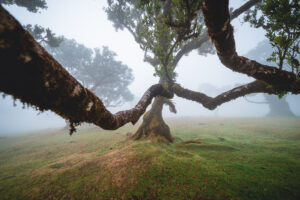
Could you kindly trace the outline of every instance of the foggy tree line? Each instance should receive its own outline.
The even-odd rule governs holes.
[[[211,110],[224,103],[245,95],[256,93],[268,93],[282,96],[288,92],[299,94],[300,86],[298,70],[299,64],[297,57],[299,53],[299,1],[268,1],[250,0],[239,8],[231,12],[228,6],[228,0],[178,1],[167,0],[163,1],[109,0],[106,11],[109,19],[113,22],[116,29],[125,29],[129,31],[145,53],[144,60],[152,65],[160,79],[158,84],[152,86],[148,89],[134,108],[113,114],[106,109],[101,99],[75,79],[51,56],[22,27],[2,6],[0,10],[0,58],[3,63],[7,63],[11,67],[0,67],[0,90],[17,98],[23,102],[35,106],[40,110],[51,110],[70,121],[73,130],[75,125],[85,122],[93,123],[105,129],[116,129],[129,122],[136,123],[151,102],[152,98],[155,98],[151,109],[144,115],[143,122],[133,137],[137,139],[149,137],[154,137],[171,142],[173,139],[169,128],[163,120],[161,112],[164,104],[170,105],[171,111],[176,112],[175,106],[170,99],[175,95],[190,100],[196,101]],[[183,56],[194,50],[198,50],[199,54],[215,53],[214,48],[220,60],[224,66],[237,72],[253,77],[255,81],[232,89],[213,98],[203,93],[189,90],[176,83],[175,67]],[[267,36],[274,50],[268,60],[275,62],[277,67],[259,63],[237,54],[233,32],[230,22],[245,12],[248,14],[245,20],[251,23],[255,27],[261,27],[267,31]],[[290,66],[289,70],[283,69],[283,62]]]
[[[133,80],[132,70],[126,65],[115,59],[116,54],[107,47],[92,49],[88,48],[81,44],[79,44],[74,40],[64,38],[60,45],[56,48],[52,48],[50,47],[46,48],[51,55],[81,83],[86,88],[94,92],[103,102],[106,107],[114,107],[119,106],[124,102],[133,100],[133,94],[129,91],[128,86]]]
[[[83,45],[78,43],[74,40],[68,39],[62,36],[56,36],[49,28],[45,28],[39,25],[26,24],[24,27],[34,38],[37,41],[61,64],[85,87],[89,89],[102,99],[106,107],[113,107],[118,106],[127,101],[131,101],[133,98],[133,94],[129,91],[128,86],[133,80],[133,76],[130,68],[119,61],[115,60],[116,53],[112,52],[107,46],[102,47],[102,52],[100,48],[92,49],[88,48]]]

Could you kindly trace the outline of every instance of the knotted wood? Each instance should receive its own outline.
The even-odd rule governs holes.
[[[268,86],[268,85],[261,81],[253,81],[253,82],[237,87],[234,88],[219,95],[215,97],[210,97],[203,93],[190,90],[182,87],[178,84],[174,83],[169,85],[169,90],[173,92],[178,96],[187,99],[197,102],[201,104],[208,109],[213,110],[218,106],[222,104],[238,98],[249,94],[256,93],[263,93],[276,94],[276,91],[269,87]]]

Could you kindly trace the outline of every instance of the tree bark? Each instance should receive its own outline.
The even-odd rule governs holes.
[[[206,25],[208,29],[208,34],[210,37],[216,48],[218,56],[221,62],[227,67],[234,71],[242,73],[264,82],[270,85],[279,92],[283,92],[288,91],[296,94],[300,93],[300,82],[295,74],[269,66],[261,64],[253,60],[244,57],[237,54],[235,46],[235,42],[233,34],[233,28],[230,23],[230,16],[228,6],[228,0],[204,0],[203,3],[202,9]]]
[[[263,93],[276,94],[276,91],[275,91],[262,81],[253,81],[253,82],[234,88],[219,95],[215,97],[210,97],[205,94],[200,92],[196,92],[188,89],[186,89],[175,83],[169,83],[169,90],[173,92],[178,96],[187,99],[197,102],[201,104],[208,109],[213,110],[218,106],[222,104],[230,101],[245,95],[255,93]]]
[[[136,140],[143,139],[149,139],[155,142],[173,142],[173,138],[171,134],[170,129],[166,123],[164,121],[162,116],[162,112],[163,106],[165,102],[163,97],[156,97],[153,103],[151,108],[143,117],[143,121],[136,132],[132,137],[132,138]]]
[[[207,33],[203,33],[203,34],[196,38],[185,44],[176,55],[172,64],[172,65],[176,67],[183,55],[187,54],[192,51],[199,48],[205,43],[209,41],[209,37],[208,37]],[[243,13],[259,2],[261,0],[250,0],[244,4],[240,7],[233,11],[230,17],[230,20],[232,20],[236,18]]]
[[[164,138],[168,141],[172,141],[170,131],[168,127],[163,120],[161,113],[162,113],[163,103],[159,96],[155,100],[150,111],[147,112],[144,116],[143,121],[141,125],[133,137],[137,139],[152,137],[159,138]],[[202,36],[191,41],[184,46],[182,48],[177,54],[171,65],[175,67],[184,54],[188,53],[193,50],[199,48],[205,42],[209,41],[209,38],[207,34],[202,35]],[[144,61],[149,62],[153,66],[155,66],[161,62],[156,58],[152,58],[145,55],[144,57]],[[243,9],[239,9],[239,10],[235,12],[234,18],[236,17],[244,11],[249,8],[255,4],[252,0],[252,4],[246,4],[249,6],[243,6]],[[186,89],[181,88],[181,90],[172,90],[178,92],[177,95],[181,92],[185,93],[181,97],[185,98],[189,95],[188,100],[191,96],[195,97],[195,95],[190,95],[190,93],[182,92]],[[214,102],[224,103],[224,98],[226,102],[230,100],[225,97],[218,100]],[[213,103],[207,106],[209,109],[213,109],[219,104]],[[125,26],[134,37],[136,39],[136,34],[129,28]],[[175,110],[175,106],[170,106],[170,111],[171,109]],[[167,3],[172,1],[166,1],[165,5],[170,5]],[[236,99],[237,92],[233,92]],[[167,72],[165,76],[168,76]],[[233,97],[230,94],[229,97]],[[166,63],[163,65],[166,66]],[[164,39],[161,40],[164,41]]]
[[[129,110],[122,111],[115,114],[110,113],[105,107],[102,101],[92,92],[84,87],[74,78],[50,55],[36,42],[28,32],[24,30],[17,20],[12,16],[0,5],[0,59],[1,63],[0,72],[0,91],[9,94],[25,103],[34,106],[41,111],[50,110],[63,117],[71,122],[71,134],[74,130],[74,125],[84,122],[92,123],[105,129],[113,130],[118,128],[129,122],[136,123],[154,97],[160,95],[170,98],[174,97],[169,91],[165,90],[163,86],[159,84],[151,86],[145,93],[135,107]]]
[[[165,123],[162,116],[162,112],[164,104],[168,105],[169,107],[170,112],[176,113],[177,112],[175,106],[170,99],[168,99],[164,97],[156,97],[152,105],[151,109],[147,112],[145,114],[143,117],[143,121],[136,132],[135,133],[132,138],[136,140],[143,139],[149,139],[155,142],[173,143],[173,138],[171,134],[169,126]],[[160,78],[159,83],[163,85],[164,85],[165,81],[165,79],[164,78]]]
[[[154,101],[150,110],[144,115],[142,123],[132,138],[136,140],[143,139],[149,139],[155,142],[174,142],[170,132],[170,128],[168,126],[164,121],[162,115],[162,110],[165,103],[169,105],[171,111],[175,111],[176,113],[175,106],[169,101],[165,101],[164,97],[156,97]],[[164,51],[168,51],[168,45],[166,35],[160,35],[159,42],[161,47]],[[171,5],[171,1],[167,0],[165,3],[163,9],[163,15],[166,17]],[[166,75],[169,80],[170,78],[165,70],[165,74],[160,77],[159,84],[165,85],[166,81]],[[166,65],[170,62],[168,54],[166,57],[158,62],[165,66],[164,68],[166,71]]]

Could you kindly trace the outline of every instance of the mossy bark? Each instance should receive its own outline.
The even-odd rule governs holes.
[[[70,121],[71,125],[70,134],[75,130],[74,126],[83,122],[92,123],[104,129],[110,130],[114,130],[130,122],[134,125],[145,111],[148,105],[150,105],[153,98],[159,95],[169,98],[173,98],[173,94],[165,89],[163,85],[157,84],[150,87],[144,94],[136,106],[131,109],[118,112],[114,114],[107,110],[102,101],[91,91],[83,86],[73,77],[49,54],[33,38],[21,25],[18,21],[3,8],[0,3],[0,59],[1,63],[0,70],[0,92],[11,95],[16,99],[20,99],[22,102],[33,106],[41,111],[50,110]]]
[[[143,139],[149,139],[156,142],[164,142],[168,143],[173,142],[173,138],[170,132],[170,128],[169,127],[164,121],[162,115],[162,111],[164,103],[164,97],[163,97],[157,96],[152,104],[152,108],[144,115],[142,124],[140,126],[136,132],[132,137],[132,138],[136,140]]]
[[[284,92],[288,91],[294,94],[299,94],[300,90],[300,82],[298,81],[299,77],[297,77],[294,73],[276,68],[271,66],[261,64],[253,60],[238,55],[236,51],[233,28],[230,23],[229,0],[203,0],[202,11],[204,18],[205,24],[207,28],[207,32],[216,48],[217,54],[222,64],[233,71],[245,74],[256,79],[264,82],[269,85],[274,89],[279,92]]]
[[[196,92],[182,87],[179,84],[173,83],[169,85],[169,90],[178,96],[187,99],[200,103],[205,107],[211,110],[214,110],[218,106],[230,101],[246,95],[248,94],[257,93],[263,93],[276,94],[276,91],[271,88],[265,83],[257,80],[250,83],[240,86],[236,87],[232,89],[222,93],[217,96],[214,97],[210,97],[205,94],[200,92]]]

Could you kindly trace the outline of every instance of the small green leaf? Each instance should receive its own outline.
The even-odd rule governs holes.
[[[280,92],[282,93],[278,94],[278,98],[281,99],[289,92],[284,91],[286,92]]]

